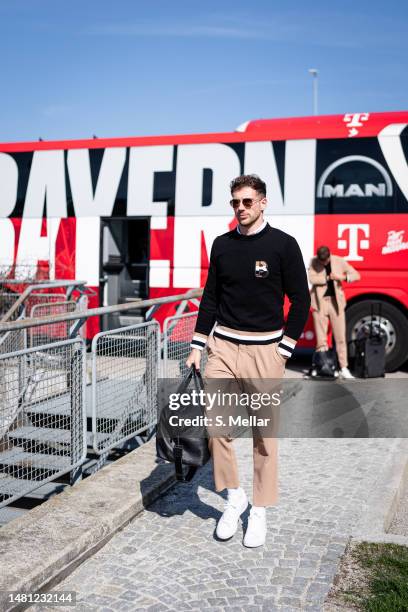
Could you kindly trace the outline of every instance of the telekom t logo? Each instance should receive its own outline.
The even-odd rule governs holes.
[[[363,122],[368,121],[369,117],[369,113],[356,113],[352,114],[348,113],[344,115],[343,120],[346,124],[348,128],[349,132],[349,137],[355,137],[359,132],[359,128],[363,126]]]
[[[369,249],[369,239],[370,229],[369,224],[339,224],[338,227],[338,244],[337,242],[338,249],[348,249],[348,253],[343,257],[347,260],[358,261],[363,261],[365,258],[358,254],[358,249],[365,250]],[[343,235],[348,232],[348,238],[343,238]],[[364,237],[358,236],[360,231]]]

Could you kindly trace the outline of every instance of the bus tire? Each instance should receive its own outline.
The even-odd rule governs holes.
[[[386,371],[391,372],[401,367],[408,357],[408,319],[398,308],[391,304],[382,300],[374,299],[370,300],[365,300],[351,305],[346,311],[346,320],[347,324],[346,333],[350,356],[353,357],[353,345],[349,343],[355,339],[359,328],[365,323],[371,322],[371,305],[375,302],[374,313],[374,317],[378,319],[379,308],[381,305],[381,325],[385,330],[387,335],[386,354]]]

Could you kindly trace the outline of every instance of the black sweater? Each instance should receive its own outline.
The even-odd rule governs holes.
[[[216,238],[212,245],[208,275],[199,310],[195,332],[206,335],[210,333],[215,323],[238,330],[260,332],[281,329],[284,325],[283,306],[285,293],[291,302],[284,333],[296,342],[302,332],[309,313],[310,299],[306,273],[301,252],[296,240],[286,233],[267,224],[265,228],[258,233],[247,236],[241,234],[235,229]]]

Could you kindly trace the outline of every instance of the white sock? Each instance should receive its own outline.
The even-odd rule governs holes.
[[[259,514],[267,512],[266,511],[266,507],[262,506],[254,506],[253,504],[252,509]]]

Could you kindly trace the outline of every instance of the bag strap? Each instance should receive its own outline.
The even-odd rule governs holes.
[[[197,466],[190,466],[185,474],[183,470],[182,455],[183,457],[183,447],[179,443],[179,437],[173,448],[173,453],[175,469],[176,477],[177,481],[188,482],[192,479],[196,472],[198,468]]]
[[[192,366],[192,372],[195,386],[197,391],[204,390],[204,385],[202,377],[201,372],[195,368],[194,363]]]

